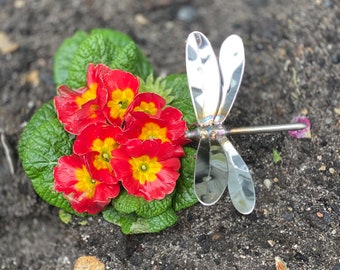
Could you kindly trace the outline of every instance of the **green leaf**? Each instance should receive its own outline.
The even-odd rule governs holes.
[[[144,54],[139,48],[133,41],[130,37],[120,32],[108,29],[94,29],[90,34],[100,34],[109,39],[112,44],[117,47],[116,53],[112,65],[109,66],[112,68],[119,68],[130,72],[144,80],[151,74],[154,72],[153,68],[149,61]],[[132,60],[129,64],[127,58]],[[124,56],[125,52],[127,54]]]
[[[110,65],[111,68],[116,69],[121,69],[129,72],[137,76],[139,76],[138,71],[138,61],[137,48],[135,43],[131,41],[128,44],[116,51],[115,57]]]
[[[159,215],[167,210],[167,208],[171,207],[172,203],[172,195],[167,195],[164,199],[160,200],[147,201],[143,198],[130,195],[124,190],[118,195],[118,197],[112,200],[112,204],[116,210],[122,214],[128,214],[135,213],[139,217],[148,218],[153,217]]]
[[[275,164],[281,161],[282,161],[282,159],[277,149],[273,149],[272,156],[273,154],[273,160]]]
[[[88,65],[91,63],[97,64],[101,63],[111,67],[126,70],[144,79],[151,73],[153,73],[153,68],[142,52],[130,38],[124,34],[119,32],[106,29],[94,29],[86,39],[82,41],[77,50],[73,54],[72,60],[69,65],[67,83],[69,87],[75,89],[86,85],[86,73]]]
[[[124,190],[119,194],[120,195],[113,200],[112,199],[112,203],[115,209],[116,210],[121,213],[123,214],[127,214],[134,213],[139,208],[140,200],[138,197],[130,195]]]
[[[62,222],[66,224],[69,224],[72,220],[72,215],[69,213],[61,209],[60,208],[58,215],[59,213],[59,217]]]
[[[99,34],[103,36],[109,40],[113,45],[119,47],[123,47],[125,46],[133,40],[127,35],[121,32],[109,29],[101,28],[95,28],[97,29],[92,29],[91,34],[91,35],[95,35]]]
[[[112,207],[103,211],[103,215],[104,219],[121,227],[123,233],[126,234],[152,233],[158,232],[162,230],[175,224],[178,219],[177,215],[172,208],[170,208],[161,214],[154,217],[148,218],[144,218],[138,217],[133,214],[122,214],[117,211]]]
[[[137,218],[135,214],[124,214],[114,209],[114,207],[107,207],[102,211],[103,217],[104,219],[109,222],[121,227],[123,233],[128,234],[130,233],[130,228],[132,223],[136,222]]]
[[[173,210],[178,211],[187,208],[197,203],[198,201],[194,191],[194,178],[195,160],[196,150],[190,147],[184,147],[185,155],[181,160],[181,165],[180,176],[177,182],[176,187],[176,191],[173,197]]]
[[[77,31],[72,37],[65,39],[57,51],[54,58],[53,70],[54,74],[54,81],[57,86],[63,84],[67,81],[70,63],[71,63],[75,53],[82,42],[86,39],[87,35],[84,31]]]
[[[159,215],[165,212],[172,204],[172,197],[171,195],[167,195],[164,199],[160,200],[147,201],[142,198],[140,198],[140,203],[139,207],[136,211],[136,213],[139,217],[148,218],[154,217]]]
[[[21,151],[20,155],[23,167],[27,175],[31,181],[34,189],[39,196],[48,203],[52,205],[73,213],[74,212],[66,199],[63,198],[62,194],[58,193],[54,190],[54,186],[53,169],[57,163],[57,160],[64,155],[68,155],[72,153],[73,137],[64,131],[63,127],[57,118],[52,116],[52,117],[43,121],[40,125],[33,123],[26,127],[32,127],[37,126],[33,131],[26,131],[29,135],[25,144]],[[31,119],[38,121],[39,117],[33,118]],[[48,106],[43,108],[49,110]]]
[[[69,68],[69,75],[67,80],[67,84],[70,88],[75,89],[82,87],[86,85],[86,78],[87,68],[90,63],[98,64],[101,63],[109,66],[112,61],[114,57],[115,49],[116,48],[108,38],[101,34],[97,33],[88,36],[80,45],[78,49],[74,55]]]
[[[150,74],[145,81],[141,80],[140,83],[139,92],[150,92],[155,93],[161,96],[165,99],[167,104],[169,104],[174,100],[174,96],[171,95],[172,91],[172,89],[166,87],[166,81],[163,79],[159,77],[155,80],[153,74]]]
[[[53,100],[45,104],[35,112],[31,119],[26,126],[22,134],[21,135],[18,146],[18,150],[20,158],[21,158],[21,154],[24,150],[27,142],[34,130],[40,126],[41,124],[50,119],[56,118],[57,117],[54,106],[53,101]]]
[[[166,84],[166,88],[171,89],[172,89],[172,91],[171,95],[175,97],[174,98],[173,101],[169,104],[177,108],[182,111],[183,115],[183,118],[187,123],[189,127],[195,123],[196,123],[196,119],[193,107],[191,101],[191,99],[187,81],[187,78],[185,74],[172,74],[174,75],[170,75],[165,78]]]
[[[138,218],[136,222],[132,223],[130,229],[130,233],[144,233],[149,232],[153,233],[158,232],[166,228],[171,226],[177,222],[178,218],[175,212],[172,208],[170,208],[161,214],[154,217],[148,218]]]

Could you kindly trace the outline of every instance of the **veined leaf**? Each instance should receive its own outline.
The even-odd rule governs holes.
[[[57,86],[66,83],[68,77],[70,65],[77,50],[81,43],[85,40],[88,35],[83,31],[78,31],[71,37],[64,40],[64,41],[58,49],[55,55],[54,60],[53,67],[54,77],[54,81]]]
[[[39,112],[36,117],[32,117],[32,121],[26,128],[26,135],[22,138],[26,141],[19,147],[19,151],[24,170],[31,181],[34,189],[39,196],[48,203],[64,210],[74,213],[67,200],[63,198],[62,194],[58,193],[54,190],[54,186],[53,169],[56,165],[60,156],[72,154],[73,137],[64,131],[63,127],[55,115],[51,115],[42,122],[39,122],[44,118],[38,117],[44,115],[49,115],[49,106],[45,105]]]
[[[161,214],[154,217],[149,218],[145,218],[139,217],[133,214],[123,214],[117,211],[112,207],[110,207],[103,211],[103,215],[104,219],[121,227],[123,233],[126,234],[152,233],[158,232],[162,230],[175,224],[178,218],[174,210],[170,208]]]

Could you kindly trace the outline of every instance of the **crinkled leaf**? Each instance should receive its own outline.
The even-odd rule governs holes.
[[[134,42],[130,37],[120,32],[108,29],[94,29],[91,33],[96,34],[100,33],[100,34],[109,39],[112,44],[117,47],[116,52],[114,56],[113,61],[110,66],[112,68],[118,68],[123,69],[130,72],[139,77],[145,80],[150,73],[151,75],[154,71],[152,66],[144,54]],[[129,59],[132,60],[128,63]]]
[[[131,41],[128,44],[116,51],[115,57],[110,65],[111,68],[116,69],[121,69],[129,72],[133,74],[138,76],[138,68],[139,62],[138,64],[137,48],[135,43]]]
[[[123,233],[126,234],[152,233],[158,232],[162,230],[175,224],[178,219],[177,215],[172,208],[170,208],[161,214],[154,217],[148,218],[144,218],[138,217],[133,214],[122,214],[117,211],[112,207],[110,207],[103,211],[103,215],[104,219],[121,227]]]
[[[109,29],[100,28],[96,28],[91,30],[91,35],[94,35],[99,34],[103,36],[109,40],[113,45],[119,47],[123,47],[125,46],[132,41],[133,41],[129,36],[121,32]]]
[[[122,191],[118,197],[112,200],[112,204],[116,210],[122,214],[128,214],[135,213],[139,217],[148,218],[153,217],[159,215],[167,210],[167,208],[171,207],[172,203],[172,195],[167,195],[164,199],[160,200],[147,201],[143,198],[130,195],[125,191]]]
[[[142,198],[140,198],[140,203],[139,207],[136,212],[136,213],[139,217],[148,218],[154,217],[159,215],[165,212],[172,204],[172,197],[171,195],[167,195],[164,199],[160,200],[154,200],[149,202],[145,200]]]
[[[169,104],[177,108],[182,111],[184,120],[186,121],[189,127],[193,124],[197,122],[196,121],[194,110],[192,104],[187,81],[187,76],[184,74],[172,74],[174,75],[170,75],[165,78],[166,84],[166,88],[172,89],[172,93],[170,94],[175,97],[174,98],[172,102]]]
[[[105,64],[109,66],[113,59],[116,46],[109,39],[103,35],[99,33],[95,33],[90,35],[81,43],[73,57],[73,58],[69,67],[69,75],[67,81],[67,85],[71,88],[76,89],[82,87],[86,85],[86,76],[87,68],[90,63],[98,64],[100,63]]]
[[[88,35],[83,31],[77,31],[72,37],[65,39],[57,51],[54,58],[53,70],[54,74],[54,81],[56,85],[60,85],[66,82],[68,77],[69,67],[75,54],[79,47],[81,43],[85,40]]]
[[[130,228],[132,223],[136,222],[137,218],[135,214],[124,214],[114,209],[114,207],[106,207],[104,211],[102,211],[103,217],[105,220],[116,225],[121,227],[123,233],[128,234],[130,233]]]
[[[150,64],[144,58],[141,53],[141,52],[133,41],[131,41],[126,45],[118,50],[117,50],[114,58],[110,66],[111,68],[118,69],[122,69],[142,78],[146,78],[150,73],[153,73],[153,70]]]
[[[54,206],[58,207],[67,211],[74,212],[68,202],[63,198],[62,194],[55,192],[54,187],[53,168],[56,166],[58,158],[64,155],[68,155],[72,153],[73,137],[66,132],[64,130],[58,119],[52,117],[51,119],[47,119],[35,128],[30,134],[20,154],[24,170],[31,181],[34,189],[39,196],[48,203]],[[34,123],[26,127],[34,126]],[[40,120],[37,118],[31,118],[34,119]]]
[[[26,126],[22,134],[21,135],[18,146],[18,151],[21,159],[21,153],[24,151],[25,147],[27,141],[31,135],[35,130],[37,128],[44,122],[57,117],[53,103],[53,101],[51,101],[45,104],[35,112],[31,119]]]
[[[173,209],[176,211],[187,208],[197,203],[198,201],[194,191],[194,181],[193,183],[194,176],[195,160],[196,150],[190,147],[184,147],[185,152],[186,156],[181,159],[181,165],[180,176],[177,182],[176,187],[176,191],[173,197]]]
[[[120,195],[113,200],[112,199],[112,204],[117,211],[123,214],[127,214],[134,213],[138,209],[140,204],[140,200],[138,197],[130,195],[124,190],[119,194]]]

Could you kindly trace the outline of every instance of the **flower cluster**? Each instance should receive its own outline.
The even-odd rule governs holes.
[[[54,169],[54,187],[56,191],[62,193],[77,212],[93,214],[100,212],[112,199],[119,195],[122,186],[129,194],[142,197],[146,200],[162,199],[174,190],[179,174],[180,162],[179,158],[185,155],[181,146],[187,142],[184,135],[187,128],[181,112],[177,109],[166,105],[165,99],[154,93],[138,93],[139,85],[139,80],[130,73],[120,70],[113,70],[102,64],[89,64],[87,74],[87,85],[75,91],[64,85],[60,86],[54,101],[59,121],[63,124],[66,131],[76,136],[73,147],[73,154],[69,156],[63,156],[58,160],[58,164]]]

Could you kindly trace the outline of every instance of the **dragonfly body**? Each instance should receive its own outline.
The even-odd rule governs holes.
[[[201,32],[193,32],[188,36],[186,50],[186,63],[189,87],[197,121],[199,126],[194,132],[186,134],[191,138],[195,137],[199,140],[195,168],[195,190],[198,200],[205,205],[212,205],[220,199],[227,186],[233,203],[237,210],[244,214],[249,214],[255,206],[255,192],[253,182],[248,168],[243,160],[226,136],[226,129],[222,124],[225,120],[235,100],[242,78],[244,67],[244,50],[242,40],[236,35],[229,36],[223,43],[220,52],[219,62],[208,39]]]
[[[255,187],[249,169],[244,161],[227,137],[230,134],[276,131],[306,128],[304,124],[294,124],[243,128],[227,129],[223,124],[231,109],[237,95],[243,74],[245,61],[243,44],[241,38],[235,35],[229,36],[222,44],[218,61],[209,40],[202,33],[195,31],[188,36],[186,47],[186,65],[189,88],[198,125],[195,130],[187,132],[186,137],[199,141],[197,151],[194,182],[196,196],[203,205],[212,205],[220,199],[227,186],[232,203],[241,214],[249,214],[253,211],[255,204]]]

